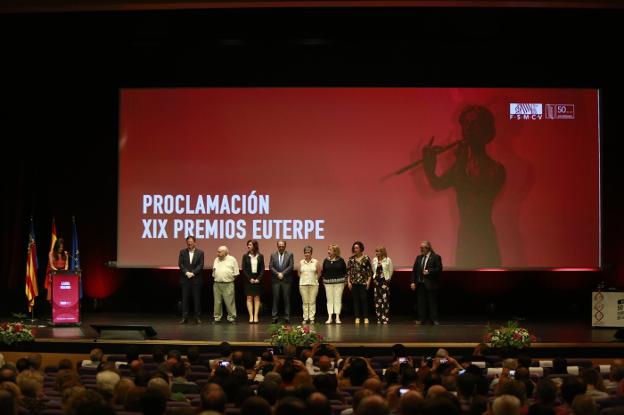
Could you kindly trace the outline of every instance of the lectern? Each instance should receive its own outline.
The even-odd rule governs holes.
[[[71,324],[80,324],[80,290],[81,276],[80,272],[66,271],[56,271],[52,276],[52,322],[54,325]]]

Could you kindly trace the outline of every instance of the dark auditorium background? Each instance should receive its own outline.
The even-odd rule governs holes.
[[[49,313],[42,284],[53,216],[59,233],[71,245],[71,216],[77,218],[85,290],[84,311],[141,311],[174,313],[180,295],[176,270],[118,269],[108,266],[116,259],[118,99],[120,88],[157,86],[386,86],[546,87],[601,88],[602,150],[602,270],[590,272],[519,271],[509,272],[446,272],[443,277],[442,312],[444,316],[495,314],[532,318],[583,319],[589,324],[592,291],[601,280],[609,287],[624,288],[624,267],[622,175],[623,161],[619,150],[624,139],[624,65],[621,54],[624,37],[624,10],[615,2],[546,2],[516,2],[516,7],[472,7],[496,2],[393,2],[394,8],[377,1],[360,8],[356,2],[310,8],[316,2],[300,3],[256,3],[256,7],[212,7],[177,9],[184,4],[169,2],[172,7],[149,11],[146,7],[88,7],[98,2],[84,2],[82,8],[65,7],[61,12],[30,2],[7,1],[0,5],[1,82],[2,198],[0,252],[0,316],[26,310],[24,283],[29,216],[34,216],[38,251],[40,296],[34,313]],[[414,297],[408,290],[409,273],[401,272],[393,280],[392,314],[411,314]],[[204,310],[210,310],[211,286],[206,272]],[[233,250],[237,258],[243,250],[243,244]],[[216,253],[207,252],[208,265]],[[115,4],[150,4],[130,1]],[[274,246],[263,246],[266,255]]]

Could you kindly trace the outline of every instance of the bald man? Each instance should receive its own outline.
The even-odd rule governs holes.
[[[214,261],[212,275],[214,279],[213,289],[214,297],[214,323],[220,323],[222,316],[222,306],[224,303],[228,313],[227,318],[228,322],[232,323],[236,323],[235,291],[234,282],[240,271],[237,261],[233,256],[229,255],[229,249],[225,246],[220,246],[217,251],[217,256]]]

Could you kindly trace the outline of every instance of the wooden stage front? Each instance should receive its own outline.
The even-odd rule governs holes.
[[[97,346],[104,348],[107,352],[121,352],[131,343],[147,353],[156,344],[171,348],[185,349],[192,345],[198,345],[205,351],[214,351],[220,342],[227,341],[236,347],[257,349],[267,347],[270,328],[270,319],[266,317],[258,324],[248,324],[245,316],[239,316],[236,325],[225,322],[213,324],[207,315],[199,326],[191,320],[185,325],[178,324],[179,317],[172,315],[109,313],[83,314],[83,320],[81,326],[53,327],[41,322],[34,330],[36,341],[26,347],[31,350],[42,352],[60,352],[85,353]],[[500,325],[503,321],[471,320],[458,318],[442,321],[440,326],[418,325],[406,317],[394,319],[389,325],[367,324],[354,325],[352,317],[345,317],[341,325],[324,325],[324,318],[315,325],[315,329],[341,350],[360,355],[371,355],[386,352],[394,344],[401,343],[410,348],[413,353],[427,355],[439,347],[447,348],[456,354],[469,354],[481,340],[489,324],[493,327]],[[530,354],[535,357],[621,357],[624,347],[624,341],[617,340],[614,336],[616,329],[592,329],[588,320],[561,322],[527,321],[520,323],[539,339],[530,349]],[[150,327],[151,339],[145,336],[145,331],[131,330],[137,326]],[[98,332],[97,326],[109,326],[110,330]]]

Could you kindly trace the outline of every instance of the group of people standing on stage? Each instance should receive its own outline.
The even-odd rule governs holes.
[[[345,261],[340,254],[340,248],[333,243],[328,246],[327,256],[322,263],[313,257],[313,248],[307,244],[303,250],[304,258],[300,260],[297,269],[299,277],[299,290],[302,300],[303,324],[315,324],[317,297],[321,280],[325,289],[328,317],[325,324],[340,323],[343,292],[346,284],[352,293],[355,324],[369,324],[368,289],[373,286],[375,315],[378,324],[389,324],[390,281],[395,270],[384,246],[375,248],[375,257],[371,260],[364,252],[364,244],[357,240],[351,247],[352,255]],[[222,321],[224,305],[227,312],[227,321],[234,323],[237,318],[234,283],[241,271],[244,278],[244,289],[250,325],[258,323],[265,261],[257,241],[250,239],[247,243],[247,252],[242,256],[242,269],[225,245],[219,247],[213,265],[214,323]],[[413,267],[411,288],[418,293],[418,318],[415,324],[422,324],[427,314],[434,324],[438,325],[437,302],[438,276],[442,269],[441,257],[434,253],[429,242],[425,241],[420,244],[421,254],[417,257]],[[201,324],[201,272],[204,266],[204,253],[196,247],[195,237],[189,235],[186,239],[187,248],[180,250],[179,261],[183,314],[181,324],[188,323],[190,298],[193,297],[195,321]],[[290,323],[291,315],[290,291],[295,269],[294,255],[286,250],[286,242],[281,240],[277,242],[277,251],[271,254],[268,267],[271,272],[271,282],[273,298],[272,309],[272,323],[278,323],[280,299],[283,303],[285,323]]]

